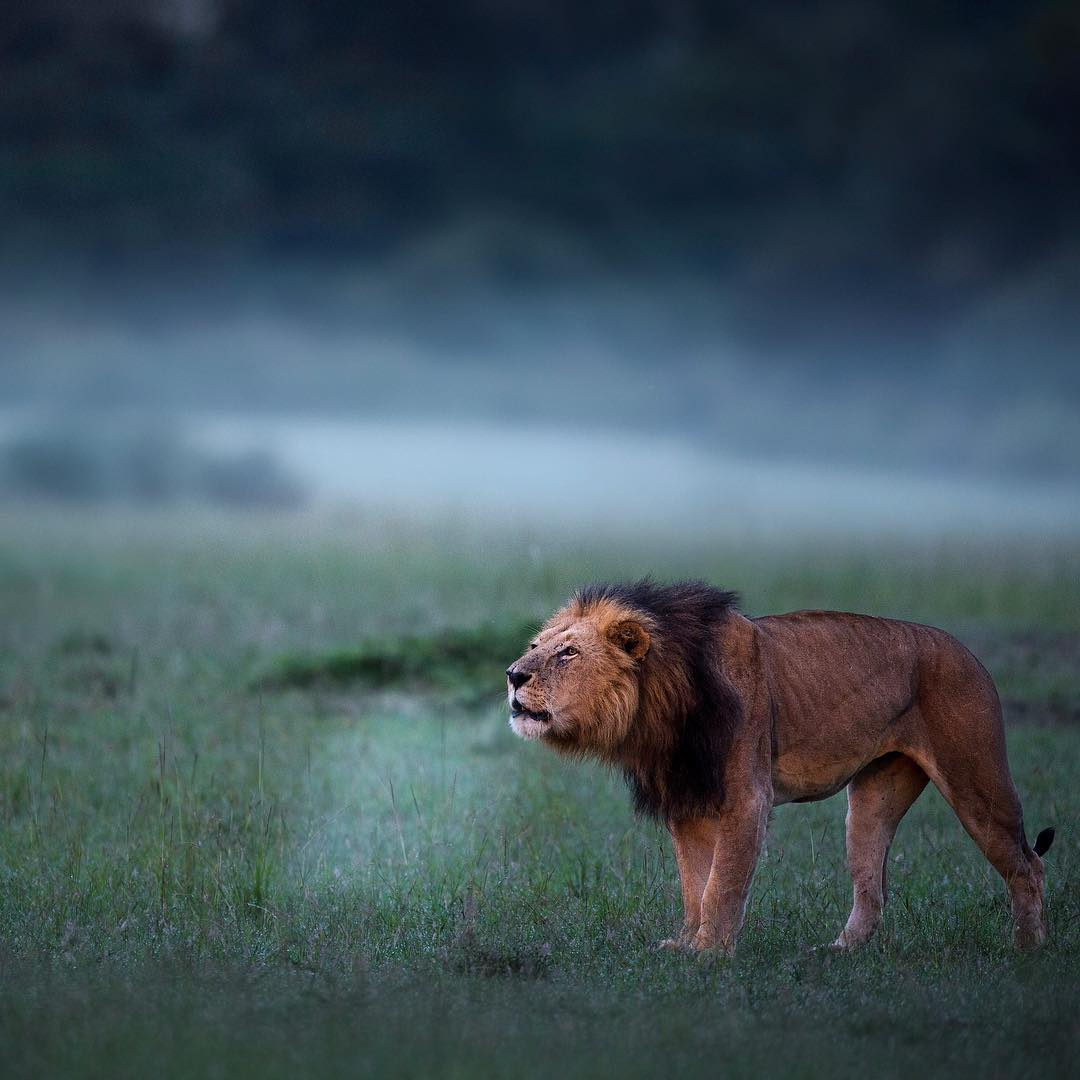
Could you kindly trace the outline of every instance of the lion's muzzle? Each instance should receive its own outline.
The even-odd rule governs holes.
[[[543,736],[551,721],[551,714],[544,710],[530,708],[519,699],[517,692],[533,679],[534,671],[521,670],[516,664],[506,670],[509,689],[511,715],[510,724],[515,733],[526,739],[535,739]]]

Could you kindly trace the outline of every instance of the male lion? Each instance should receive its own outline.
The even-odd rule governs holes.
[[[776,804],[819,800],[848,787],[847,850],[854,887],[853,911],[833,946],[850,949],[867,941],[880,922],[886,891],[886,855],[900,820],[931,779],[1010,890],[1016,946],[1035,947],[1044,941],[1042,856],[1053,840],[1053,828],[1042,831],[1031,849],[1025,837],[1021,806],[1008,768],[1000,705],[991,677],[966,648],[945,632],[926,626],[854,614],[812,611],[750,619],[736,611],[737,596],[697,581],[662,586],[646,580],[634,584],[586,586],[549,619],[523,656],[507,669],[512,729],[570,755],[593,756],[623,770],[638,810],[663,819],[673,838],[684,904],[684,928],[663,946],[732,952],[771,810]]]

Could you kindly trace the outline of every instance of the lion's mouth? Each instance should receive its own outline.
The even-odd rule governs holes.
[[[546,711],[533,711],[526,708],[515,697],[511,703],[511,713],[512,719],[525,719],[544,724],[550,723],[551,719],[551,714]]]

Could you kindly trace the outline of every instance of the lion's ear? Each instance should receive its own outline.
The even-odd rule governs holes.
[[[641,623],[633,619],[625,619],[617,622],[609,628],[608,635],[610,640],[636,660],[642,659],[649,651],[651,640],[647,631]]]

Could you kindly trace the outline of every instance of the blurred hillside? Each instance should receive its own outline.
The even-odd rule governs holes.
[[[1080,8],[1071,2],[711,2],[680,0],[603,4],[499,0],[377,5],[283,0],[17,0],[0,8],[0,257],[3,401],[21,407],[197,407],[507,418],[513,403],[536,423],[622,425],[692,434],[724,449],[787,456],[810,442],[823,458],[1074,477],[1080,461],[1080,199]]]

